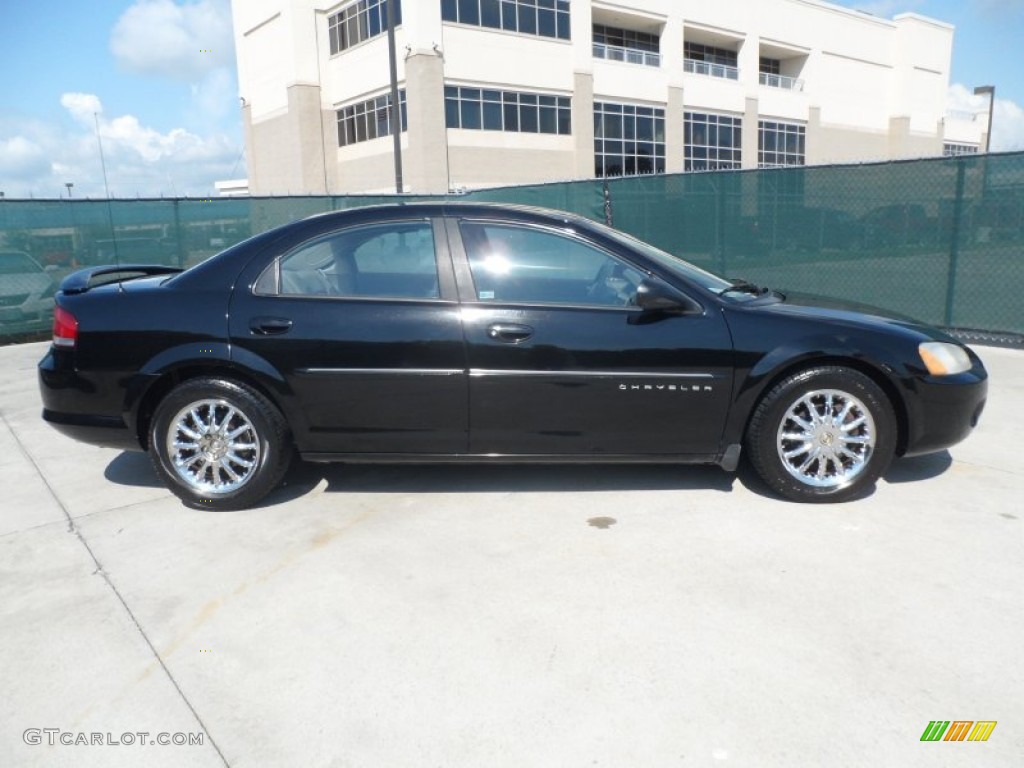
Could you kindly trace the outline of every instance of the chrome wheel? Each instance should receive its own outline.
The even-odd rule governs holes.
[[[776,443],[779,458],[787,472],[802,484],[818,488],[838,488],[853,482],[867,467],[875,447],[877,436],[876,426],[870,411],[861,400],[844,391],[832,389],[806,391],[786,411],[779,425]]]
[[[177,476],[193,489],[207,495],[222,495],[239,489],[252,479],[260,463],[260,438],[250,419],[241,410],[222,399],[204,399],[186,405],[171,420],[166,439],[166,453]]]

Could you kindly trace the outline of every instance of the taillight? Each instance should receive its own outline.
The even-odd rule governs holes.
[[[54,310],[53,329],[53,342],[54,346],[69,348],[73,348],[76,344],[78,333],[78,323],[75,317],[68,311],[57,305]]]

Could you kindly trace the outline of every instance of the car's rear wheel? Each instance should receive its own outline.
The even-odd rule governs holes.
[[[890,464],[896,445],[896,420],[892,404],[882,389],[869,377],[853,369],[836,366],[821,366],[801,371],[782,380],[765,395],[756,408],[747,431],[747,452],[757,473],[772,489],[788,499],[804,502],[837,502],[861,495],[874,484]]]
[[[288,468],[293,452],[286,422],[275,406],[253,389],[231,381],[212,378],[203,378],[185,382],[174,389],[159,403],[150,426],[149,449],[154,467],[171,490],[188,506],[199,509],[234,510],[253,506],[278,485]]]

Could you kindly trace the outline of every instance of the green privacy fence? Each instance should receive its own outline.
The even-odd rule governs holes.
[[[787,289],[857,300],[947,327],[973,330],[1012,342],[1024,339],[1024,152],[877,164],[646,176],[479,190],[456,199],[526,204],[572,211],[613,225],[715,272]],[[132,200],[0,200],[0,343],[49,328],[52,286],[76,267],[120,261],[190,266],[255,233],[316,213],[394,201],[396,196],[302,197]],[[438,199],[403,195],[402,200]]]
[[[986,331],[990,334],[1024,334],[1024,153],[853,166],[779,169],[745,172],[625,178],[610,183],[615,225],[710,270],[785,289],[853,299],[946,327]]]

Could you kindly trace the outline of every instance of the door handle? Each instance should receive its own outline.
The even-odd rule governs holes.
[[[489,338],[506,343],[519,343],[528,339],[535,333],[532,327],[520,324],[508,323],[494,323],[487,327],[487,334]]]
[[[292,326],[292,320],[287,318],[275,317],[256,317],[251,319],[250,324],[250,329],[255,333],[259,335],[276,335],[288,332]]]

